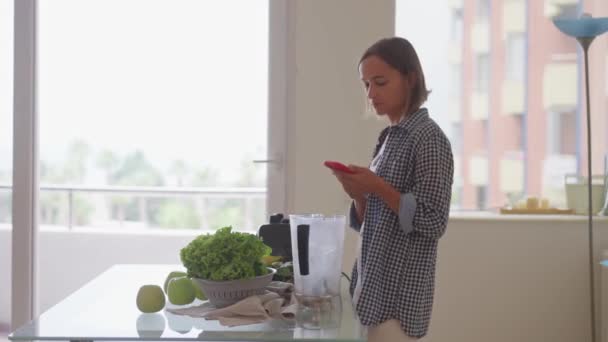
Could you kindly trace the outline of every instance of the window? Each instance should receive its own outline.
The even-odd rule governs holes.
[[[455,9],[451,11],[451,26],[450,30],[451,34],[451,41],[462,42],[463,32],[463,13],[461,9]]]
[[[476,186],[476,209],[483,210],[487,208],[487,186]]]
[[[153,228],[213,230],[228,224],[239,230],[255,231],[265,221],[266,173],[264,165],[253,164],[253,159],[266,159],[268,59],[268,3],[239,0],[206,2],[202,1],[135,0],[117,1],[89,0],[40,0],[38,21],[40,150],[41,165],[40,221],[43,230],[47,226],[132,230]]]
[[[475,67],[476,72],[475,76],[474,89],[481,93],[486,93],[489,91],[490,79],[490,54],[480,54],[476,56]]]
[[[509,33],[506,42],[506,78],[512,81],[525,82],[525,59],[526,39],[524,33]]]
[[[477,6],[477,10],[476,14],[478,19],[479,20],[484,22],[489,21],[491,12],[491,3],[490,5],[491,0],[477,0],[476,4]]]
[[[549,112],[548,128],[547,136],[549,140],[547,145],[548,147],[548,153],[555,155],[563,155],[576,156],[576,143],[577,139],[576,130],[572,129],[577,126],[576,119],[576,114],[572,109],[571,111],[557,112]]]

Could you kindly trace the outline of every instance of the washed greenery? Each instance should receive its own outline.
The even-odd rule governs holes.
[[[180,251],[180,255],[182,263],[186,269],[189,277],[218,281],[222,281],[251,278],[269,273],[261,261],[262,257],[270,254],[272,250],[253,234],[237,232],[233,232],[231,225],[219,229],[213,234],[200,235]]]

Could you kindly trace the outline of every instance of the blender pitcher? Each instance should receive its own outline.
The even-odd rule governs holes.
[[[319,214],[306,214],[302,215],[290,215],[290,223],[294,276],[294,284],[297,303],[296,322],[298,326],[310,329],[330,328],[339,326],[341,315],[340,283],[343,248],[346,220],[345,215],[326,216]]]

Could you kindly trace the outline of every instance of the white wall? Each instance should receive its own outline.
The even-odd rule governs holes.
[[[556,220],[455,217],[450,220],[449,227],[440,244],[437,277],[437,288],[434,312],[429,341],[478,342],[535,342],[540,341],[565,342],[589,340],[589,309],[586,223],[583,218]],[[179,251],[194,237],[190,235],[168,235],[115,234],[100,232],[60,232],[44,231],[40,233],[39,286],[40,310],[43,312],[112,265],[119,263],[179,263]],[[0,322],[8,322],[9,312],[9,282],[1,281],[0,286]],[[602,247],[608,248],[608,221],[604,219],[596,223],[597,261]],[[10,231],[0,228],[0,253],[4,254],[10,240]],[[0,274],[9,274],[10,265],[4,255],[0,255]],[[347,254],[354,249],[351,244],[345,250]],[[343,268],[350,270],[350,260]]]
[[[290,84],[295,90],[295,98],[289,111],[288,130],[288,208],[290,212],[315,212],[330,213],[343,212],[347,204],[344,194],[333,176],[321,163],[325,160],[337,160],[347,163],[367,165],[379,133],[385,123],[377,119],[375,115],[365,113],[365,97],[358,71],[358,61],[364,50],[378,39],[394,34],[394,2],[389,0],[375,0],[372,6],[368,0],[343,0],[339,1],[301,0],[295,2],[295,22],[291,22],[295,32],[295,77]]]
[[[371,6],[369,0],[343,0],[335,1],[313,0],[299,0],[294,2],[295,19],[290,24],[295,37],[292,47],[295,58],[295,75],[290,78],[288,85],[294,89],[293,98],[288,109],[287,132],[287,208],[290,213],[318,212],[328,214],[345,213],[349,202],[341,187],[330,172],[321,165],[324,160],[338,160],[348,164],[368,165],[379,133],[386,123],[370,113],[366,113],[365,96],[358,72],[358,61],[365,49],[379,39],[394,35],[394,0],[375,0]],[[355,236],[350,230],[346,237],[346,245],[354,246]]]

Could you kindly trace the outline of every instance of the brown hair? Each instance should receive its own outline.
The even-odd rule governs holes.
[[[360,59],[359,66],[362,61],[371,56],[376,56],[405,76],[413,72],[416,76],[416,81],[410,96],[410,106],[408,109],[408,113],[418,109],[426,101],[430,91],[426,89],[425,79],[420,61],[414,48],[408,40],[400,37],[393,37],[379,40],[366,50]]]

